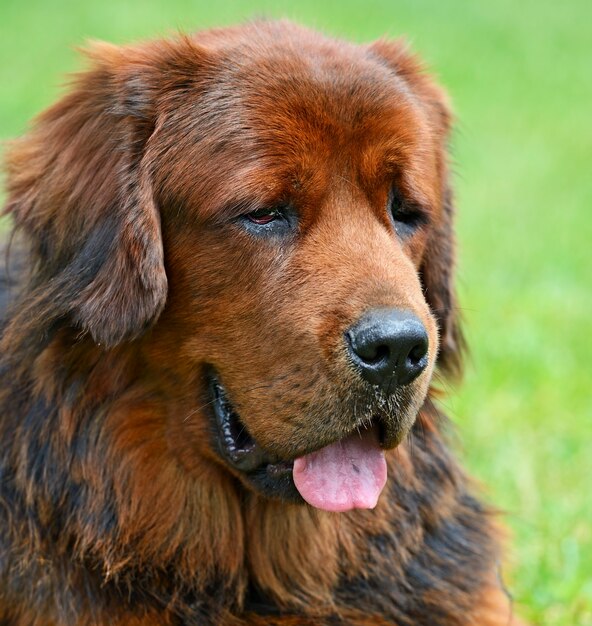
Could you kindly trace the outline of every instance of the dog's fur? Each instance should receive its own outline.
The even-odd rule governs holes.
[[[8,626],[118,625],[363,624],[504,626],[512,622],[511,604],[500,580],[500,550],[496,526],[447,448],[430,381],[434,367],[445,378],[460,373],[463,346],[454,294],[453,212],[446,153],[451,115],[444,95],[400,41],[358,46],[326,38],[286,22],[266,22],[122,48],[97,43],[90,50],[91,67],[77,77],[69,94],[39,118],[28,135],[10,145],[6,159],[8,198],[5,209],[16,225],[13,253],[11,302],[4,314],[0,353],[0,624]],[[388,454],[389,480],[376,509],[337,514],[262,496],[221,460],[213,445],[204,366],[215,365],[252,436],[278,458],[291,459],[325,440],[356,412],[363,389],[342,348],[343,331],[370,307],[400,307],[414,311],[428,330],[430,365],[395,407],[409,422],[409,436]],[[240,216],[268,206],[291,206],[298,212],[298,230],[286,237],[258,237],[241,226]],[[391,184],[428,216],[408,237],[396,232],[387,212]]]

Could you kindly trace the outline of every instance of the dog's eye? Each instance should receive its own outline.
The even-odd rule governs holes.
[[[409,237],[421,226],[427,222],[426,214],[418,207],[405,201],[403,195],[394,187],[389,194],[389,212],[393,221],[396,233],[400,238],[404,239]]]
[[[243,214],[237,218],[236,223],[240,224],[243,229],[255,236],[260,237],[282,237],[291,235],[297,230],[298,222],[298,216],[295,210],[288,205],[271,208],[263,208],[248,212]]]
[[[245,216],[249,221],[255,224],[259,225],[263,225],[268,224],[274,221],[283,217],[281,212],[277,209],[259,209],[246,214]]]

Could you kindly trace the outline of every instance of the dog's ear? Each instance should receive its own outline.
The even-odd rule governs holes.
[[[440,345],[437,363],[444,374],[457,378],[462,374],[462,364],[465,344],[460,323],[455,284],[455,249],[453,196],[449,179],[448,154],[448,143],[452,117],[448,101],[444,91],[435,84],[427,74],[421,61],[411,53],[404,41],[391,42],[382,40],[370,45],[370,51],[384,61],[407,85],[423,105],[436,145],[436,159],[440,181],[441,210],[428,240],[420,271],[425,297],[438,322],[440,338]]]
[[[124,48],[96,43],[88,52],[91,68],[77,76],[69,94],[39,117],[31,131],[9,147],[6,158],[8,200],[5,209],[30,242],[36,267],[34,278],[35,297],[30,299],[28,314],[40,317],[67,319],[77,327],[90,333],[96,342],[109,346],[136,337],[158,317],[165,303],[167,292],[159,213],[154,199],[150,173],[150,158],[146,148],[155,127],[154,86],[154,68],[146,54],[129,55]]]
[[[438,322],[440,338],[440,345],[437,363],[443,373],[457,380],[462,374],[463,358],[466,346],[461,326],[461,318],[458,309],[454,277],[455,263],[455,244],[453,226],[454,212],[451,189],[446,187],[443,203],[443,214],[439,223],[435,224],[430,236],[421,268],[421,277],[426,299]]]

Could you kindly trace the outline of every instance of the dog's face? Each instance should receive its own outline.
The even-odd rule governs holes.
[[[271,497],[305,500],[332,511],[373,504],[384,482],[382,450],[396,446],[408,432],[426,396],[437,358],[445,367],[455,363],[458,341],[451,276],[453,260],[445,155],[448,114],[441,95],[401,46],[383,43],[364,47],[335,42],[282,22],[213,32],[159,47],[98,50],[98,69],[88,75],[86,87],[95,87],[94,107],[111,106],[92,141],[107,159],[114,135],[120,143],[115,165],[96,175],[78,195],[101,196],[99,207],[70,241],[49,235],[57,257],[68,247],[91,247],[84,258],[102,257],[68,314],[98,342],[112,345],[137,337],[152,371],[162,367],[172,374],[191,412],[170,416],[186,445],[234,473],[245,485]],[[105,167],[90,146],[79,146],[86,174]],[[92,119],[91,105],[80,95],[73,105],[81,118]],[[360,480],[346,495],[318,495],[327,480],[339,491]],[[28,208],[14,200],[13,212],[26,229]],[[82,139],[79,122],[73,147]],[[333,471],[342,475],[334,480],[325,476]]]

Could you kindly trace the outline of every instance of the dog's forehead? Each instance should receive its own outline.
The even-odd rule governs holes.
[[[413,112],[416,118],[421,116],[421,107],[408,85],[389,65],[369,48],[323,38],[309,38],[297,36],[288,31],[285,35],[263,41],[250,41],[221,52],[219,67],[204,103],[220,114],[240,115],[241,119],[256,127],[259,132],[283,131],[284,124],[292,131],[294,122],[310,133],[324,131],[326,139],[331,132],[343,135],[355,131],[366,134],[378,126],[379,133],[391,126],[391,132],[396,131],[396,114]]]
[[[189,187],[189,182],[180,180],[178,174],[188,171],[188,163],[207,164],[201,171],[208,177],[191,181],[191,191],[197,195],[225,203],[220,195],[238,187],[255,197],[255,189],[274,195],[273,187],[280,188],[287,179],[291,184],[324,176],[359,174],[362,169],[374,175],[379,169],[403,167],[425,185],[433,168],[433,149],[430,125],[423,107],[406,80],[368,47],[332,40],[298,29],[250,37],[241,32],[234,38],[225,31],[213,34],[216,45],[206,41],[212,55],[207,78],[201,82],[199,91],[184,100],[173,112],[177,121],[169,125],[171,141],[161,172],[170,180],[174,177],[175,188]],[[176,171],[169,170],[177,163]]]

